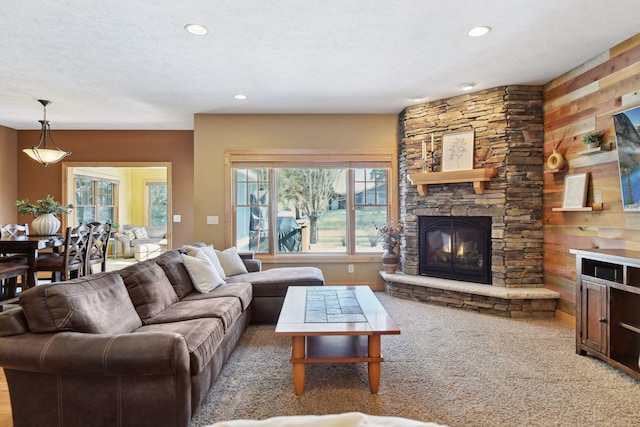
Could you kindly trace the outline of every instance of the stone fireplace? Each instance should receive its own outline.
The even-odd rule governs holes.
[[[382,274],[389,294],[514,317],[553,317],[558,294],[543,287],[543,225],[542,221],[543,143],[542,86],[504,86],[406,108],[400,116],[399,131],[400,218],[405,222],[406,233],[401,246],[401,274]],[[488,233],[486,256],[480,262],[487,270],[479,281],[466,274],[473,262],[460,255],[466,265],[449,266],[449,279],[442,279],[442,272],[425,266],[425,258],[438,257],[444,264],[448,254],[421,253],[421,224],[426,217],[432,220],[469,219],[479,217],[488,218],[488,225],[482,226]],[[450,172],[441,173],[443,134],[474,130],[474,172],[470,179],[483,182],[465,182],[457,177],[448,182],[444,179],[434,180],[423,174],[438,173],[446,178]],[[429,152],[423,163],[422,145],[430,146],[433,138],[435,151]],[[457,236],[465,242],[471,226]],[[450,257],[456,256],[459,249],[451,249]],[[409,177],[420,178],[416,186]],[[483,169],[491,174],[481,174]]]
[[[505,86],[409,107],[400,116],[401,137],[399,150],[400,200],[401,218],[405,221],[407,232],[402,248],[402,271],[411,275],[421,275],[419,258],[418,221],[421,216],[438,217],[491,217],[490,285],[506,287],[542,287],[543,226],[542,217],[543,152],[542,88],[537,86]],[[422,196],[407,176],[423,172],[422,143],[435,139],[435,150],[425,173],[441,171],[443,134],[474,130],[474,169],[493,168],[498,172],[486,182],[482,192],[476,192],[472,183],[461,182],[430,184],[426,195]]]

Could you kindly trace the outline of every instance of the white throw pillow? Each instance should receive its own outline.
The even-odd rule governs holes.
[[[127,230],[123,230],[122,233],[123,234],[127,236],[130,240],[132,240],[136,238],[134,231],[131,229]]]
[[[224,281],[227,278],[224,270],[213,246],[214,245],[210,245],[202,247],[198,247],[187,245],[183,246],[183,247],[187,254],[195,257],[197,253],[203,253],[212,263]]]
[[[217,256],[221,264],[226,276],[231,276],[244,273],[249,273],[245,265],[239,255],[236,247],[230,247],[223,251],[215,250]]]
[[[209,259],[203,254],[199,254],[195,256],[191,256],[186,254],[181,254],[183,263],[197,291],[201,293],[206,293],[225,283]]]

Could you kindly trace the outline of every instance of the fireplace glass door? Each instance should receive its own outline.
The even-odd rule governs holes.
[[[491,244],[491,217],[429,217],[425,216],[419,218],[420,242],[420,274],[422,275],[487,284],[491,284],[490,276],[491,268],[490,264]]]

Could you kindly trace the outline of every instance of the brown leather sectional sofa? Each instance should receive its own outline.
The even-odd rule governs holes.
[[[0,314],[0,365],[4,368],[8,383],[15,426],[187,426],[192,415],[203,401],[255,312],[260,322],[276,319],[280,309],[278,303],[289,285],[323,285],[322,272],[312,267],[279,269],[260,271],[260,261],[253,259],[244,259],[250,273],[229,277],[227,282],[208,293],[197,293],[182,262],[180,250],[173,250],[151,260],[135,264],[117,272],[96,274],[65,282],[41,285],[26,291],[20,296],[20,307]]]

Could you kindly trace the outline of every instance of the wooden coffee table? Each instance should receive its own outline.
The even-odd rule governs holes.
[[[377,394],[380,378],[380,363],[384,361],[380,353],[381,345],[381,335],[392,334],[400,334],[400,330],[368,286],[323,286],[293,286],[288,289],[275,331],[276,336],[292,336],[292,349],[291,362],[293,366],[293,379],[296,396],[304,392],[305,372],[305,365],[309,363],[343,363],[364,362],[368,363],[368,375],[371,394]]]

